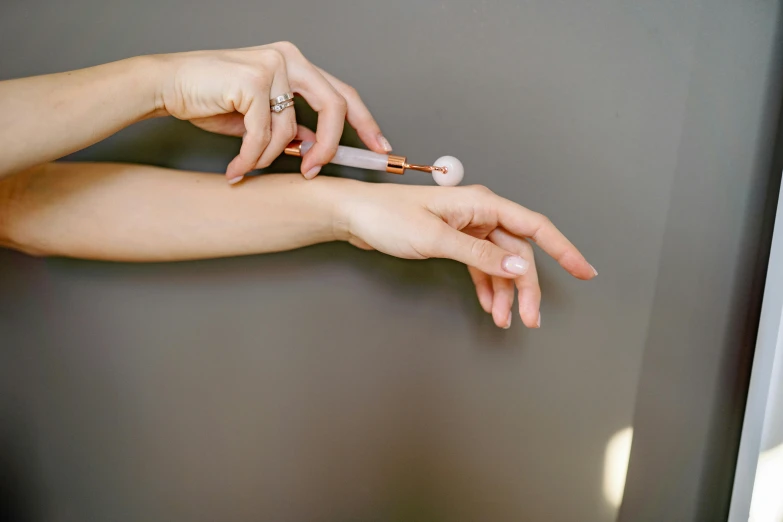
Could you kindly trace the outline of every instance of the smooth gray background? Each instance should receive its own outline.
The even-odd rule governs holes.
[[[605,446],[615,432],[634,424],[636,433],[622,520],[712,520],[724,508],[712,492],[731,485],[723,463],[735,450],[729,423],[742,391],[743,332],[753,319],[752,294],[779,97],[778,2],[554,0],[350,2],[207,0],[26,2],[5,0],[0,7],[0,77],[8,78],[77,68],[138,54],[252,45],[284,39],[294,41],[310,59],[358,88],[397,151],[423,162],[448,153],[463,159],[468,179],[550,216],[595,264],[601,275],[591,284],[572,280],[540,255],[544,295],[542,331],[498,331],[479,309],[465,269],[449,262],[405,262],[339,245],[325,245],[286,254],[167,265],[132,265],[33,259],[10,253],[0,254],[2,452],[17,508],[32,520],[305,521],[385,520],[610,521],[618,516],[602,494]],[[207,135],[181,122],[159,120],[135,126],[74,158],[138,162],[219,172],[238,149],[239,141]],[[432,183],[425,177],[394,178],[332,168],[327,172],[386,182]],[[297,165],[286,159],[277,171]]]

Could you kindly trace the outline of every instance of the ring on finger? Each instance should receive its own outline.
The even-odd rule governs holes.
[[[292,99],[290,100],[276,104],[270,107],[271,111],[276,113],[280,113],[281,112],[287,108],[294,106],[294,100]]]
[[[288,92],[278,96],[274,97],[270,99],[270,107],[284,103],[294,99],[294,92]]]

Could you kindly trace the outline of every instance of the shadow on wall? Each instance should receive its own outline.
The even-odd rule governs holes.
[[[32,429],[23,417],[10,411],[0,411],[0,417],[4,421],[0,429],[0,520],[4,521],[27,522],[33,522],[42,518],[42,499],[38,496],[39,486],[39,477],[35,476],[36,462],[36,457],[32,443],[34,439],[32,435]]]

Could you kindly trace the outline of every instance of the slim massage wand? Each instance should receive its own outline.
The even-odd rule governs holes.
[[[403,174],[407,170],[411,170],[431,173],[433,178],[438,185],[445,186],[456,186],[462,181],[464,174],[464,168],[462,164],[457,158],[450,156],[444,156],[436,160],[432,166],[408,164],[406,157],[391,154],[387,155],[374,152],[367,150],[344,146],[339,146],[336,154],[331,163],[346,166],[398,174]],[[297,140],[291,142],[284,152],[288,156],[301,157],[313,146],[313,142]]]

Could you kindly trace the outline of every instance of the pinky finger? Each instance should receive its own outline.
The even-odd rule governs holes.
[[[492,283],[494,295],[492,310],[492,314],[495,324],[501,328],[508,329],[511,324],[513,314],[511,310],[514,302],[514,283],[510,279],[498,277],[492,277]]]
[[[481,306],[484,311],[491,314],[494,295],[490,276],[483,272],[473,267],[468,266],[468,270],[475,286],[478,299]]]
[[[541,292],[535,263],[531,263],[530,268],[526,274],[516,280],[516,284],[519,296],[519,314],[526,326],[530,328],[541,328],[541,312],[540,314]],[[534,256],[532,247],[530,247],[530,257]],[[520,241],[527,242],[527,241],[520,239]]]

